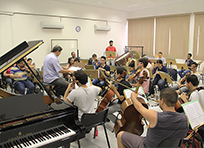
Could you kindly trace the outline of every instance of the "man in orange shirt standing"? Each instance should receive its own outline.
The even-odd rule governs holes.
[[[109,45],[106,49],[106,51],[109,51],[116,52],[116,48],[113,46],[113,42],[111,39],[109,42]],[[107,56],[109,57],[105,57],[108,59],[106,64],[109,65],[110,65],[110,62],[112,66],[115,66],[115,57],[113,57]]]

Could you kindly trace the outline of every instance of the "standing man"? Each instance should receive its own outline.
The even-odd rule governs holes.
[[[25,93],[25,87],[29,88],[28,89],[26,94],[32,94],[34,90],[35,86],[34,85],[31,81],[27,79],[27,72],[25,68],[25,66],[23,60],[24,59],[21,59],[15,63],[17,64],[11,68],[10,73],[10,78],[13,78],[14,80],[14,86],[16,87],[20,94],[24,95]]]
[[[106,51],[111,51],[117,53],[116,50],[117,49],[113,46],[113,42],[111,39],[109,42],[109,45],[106,49]],[[107,58],[107,65],[110,65],[110,62],[112,66],[115,66],[115,57],[109,56]],[[118,54],[117,55],[118,57]]]
[[[59,77],[59,73],[67,74],[68,73],[73,73],[74,71],[68,69],[63,67],[63,68],[61,67],[59,62],[58,57],[61,53],[62,49],[60,46],[57,45],[52,49],[51,53],[46,56],[44,60],[43,71],[43,81],[47,83],[49,83],[55,85],[54,90],[56,91],[57,95],[64,95],[65,91],[69,84],[68,82]]]
[[[175,110],[175,106],[177,102],[178,98],[178,96],[174,89],[166,88],[161,91],[159,99],[159,105],[163,112],[157,112],[153,110],[149,110],[142,105],[137,99],[138,94],[133,93],[131,94],[131,98],[133,102],[133,104],[136,109],[145,119],[149,121],[149,129],[148,129],[146,137],[142,137],[134,134],[122,131],[117,135],[118,147],[121,148],[150,148],[154,148],[158,147],[161,142],[167,139],[172,140],[176,140],[183,139],[185,135],[186,135],[189,128],[187,118],[185,114],[176,112]]]
[[[188,53],[187,58],[185,61],[186,65],[187,63],[188,68],[190,68],[192,63],[195,62],[190,58],[192,58],[192,54],[190,53]],[[178,72],[177,72],[182,79],[190,70],[186,70],[180,69],[182,70],[178,70]]]
[[[98,79],[94,79],[92,82],[93,85],[97,85],[98,82],[100,84],[98,85],[102,88],[104,85],[106,81],[105,80],[102,75],[100,71],[104,71],[102,72],[107,76],[111,75],[110,74],[110,65],[109,67],[106,63],[106,58],[107,57],[101,56],[100,62],[102,63],[100,64],[95,68],[99,70],[100,74],[99,78]]]

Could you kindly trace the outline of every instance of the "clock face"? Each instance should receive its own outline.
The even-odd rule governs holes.
[[[79,26],[78,26],[74,29],[78,32],[82,31],[81,30],[81,27]]]

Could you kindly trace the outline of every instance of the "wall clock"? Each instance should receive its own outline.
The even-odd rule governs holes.
[[[82,31],[81,30],[81,27],[80,26],[76,26],[75,30],[78,32]]]

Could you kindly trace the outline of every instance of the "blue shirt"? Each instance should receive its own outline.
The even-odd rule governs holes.
[[[166,62],[165,58],[161,57],[163,58],[157,58],[157,60],[162,60],[163,63],[166,64]]]
[[[59,71],[63,70],[62,69],[62,67],[61,67],[58,59],[56,55],[52,52],[46,56],[44,60],[43,69],[43,81],[47,83],[51,83],[52,82],[56,79],[59,78]]]
[[[20,77],[14,78],[15,82],[16,81],[26,80],[27,78],[27,74],[26,76],[27,72],[26,71],[22,71],[16,64],[15,66],[11,68],[10,73],[10,74],[17,75],[22,75],[21,79]]]
[[[158,71],[162,71],[163,72],[168,73],[168,71],[166,67],[164,65],[160,70],[158,67],[158,66],[154,69],[153,73],[154,75],[158,68]],[[161,79],[160,75],[158,74],[156,74],[155,78]]]
[[[94,69],[96,69],[97,65],[96,67],[96,61],[94,61],[93,60],[92,65],[94,65]],[[99,60],[99,66],[101,64]]]
[[[106,70],[106,71],[110,71],[110,66],[109,66],[106,64],[103,68],[103,65],[102,67],[100,63],[96,68],[97,69],[100,67]],[[105,72],[104,74],[107,76]]]
[[[185,62],[187,65],[187,66],[191,66],[191,63],[194,62],[191,58],[188,62],[188,59],[186,59]]]

